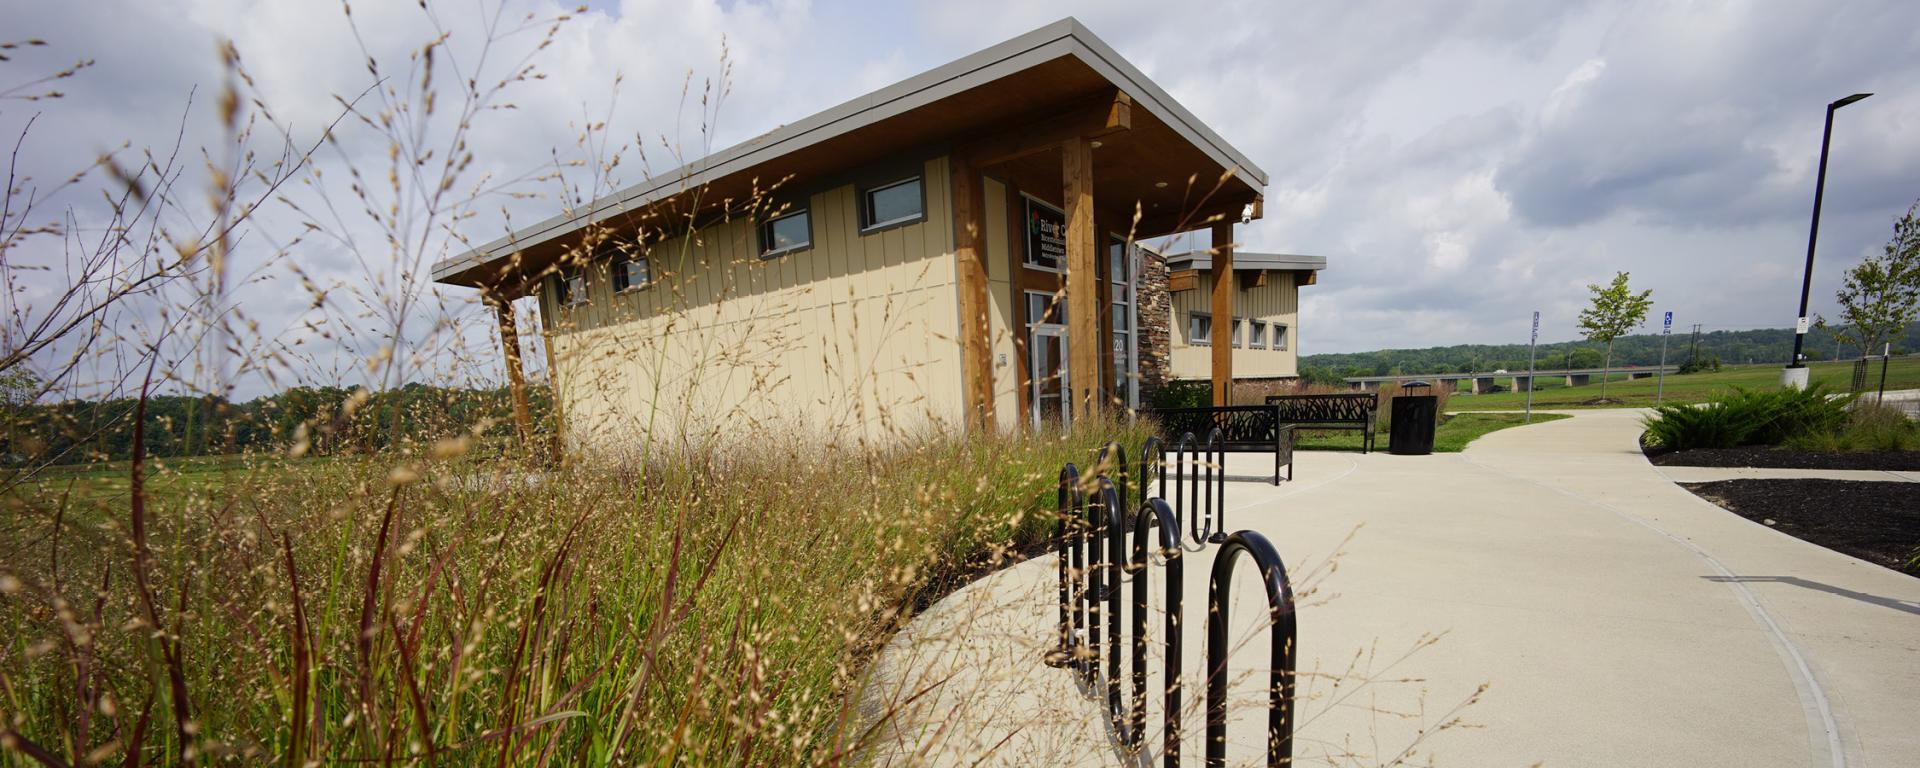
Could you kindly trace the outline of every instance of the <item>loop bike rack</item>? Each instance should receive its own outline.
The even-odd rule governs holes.
[[[1230,604],[1233,566],[1244,556],[1252,558],[1267,599],[1271,649],[1266,750],[1268,766],[1291,764],[1297,630],[1293,592],[1283,562],[1269,540],[1253,530],[1224,533],[1224,464],[1209,459],[1222,459],[1217,427],[1204,450],[1189,432],[1173,444],[1171,465],[1164,444],[1151,437],[1143,446],[1135,475],[1118,443],[1102,446],[1094,464],[1096,475],[1089,481],[1070,463],[1059,474],[1059,645],[1046,656],[1048,665],[1069,668],[1104,700],[1109,725],[1123,745],[1136,752],[1144,748],[1147,717],[1149,611],[1154,550],[1165,559],[1165,639],[1162,754],[1164,766],[1178,768],[1181,745],[1182,590],[1184,586],[1182,502],[1194,527],[1193,541],[1203,547],[1210,541],[1220,542],[1209,579],[1206,649],[1206,766],[1225,766]],[[1120,599],[1124,581],[1131,579],[1130,652],[1127,696],[1122,697]],[[1144,498],[1157,478],[1161,496],[1142,499],[1129,515],[1127,499],[1130,484]],[[1177,499],[1171,505],[1163,498],[1170,485]],[[1203,520],[1209,535],[1199,533]]]

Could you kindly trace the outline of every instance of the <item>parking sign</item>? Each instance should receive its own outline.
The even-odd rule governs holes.
[[[1670,310],[1664,313],[1663,331],[1661,335],[1670,335],[1673,319],[1673,314]]]

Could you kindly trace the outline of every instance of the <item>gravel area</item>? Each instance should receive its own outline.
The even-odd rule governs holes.
[[[1920,568],[1909,564],[1920,549],[1920,505],[1911,484],[1817,479],[1772,480],[1768,479],[1681,484],[1695,494],[1741,516],[1812,543],[1918,577]]]
[[[1739,467],[1904,471],[1920,471],[1920,451],[1896,452],[1824,453],[1765,446],[1750,446],[1725,449],[1702,449],[1648,454],[1649,460],[1657,466]]]

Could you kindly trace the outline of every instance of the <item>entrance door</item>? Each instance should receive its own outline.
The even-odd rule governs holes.
[[[1069,366],[1069,340],[1066,326],[1055,324],[1037,324],[1032,326],[1028,342],[1030,369],[1032,373],[1030,398],[1032,424],[1036,428],[1056,425],[1064,430],[1071,423],[1070,399],[1067,395],[1071,385]]]

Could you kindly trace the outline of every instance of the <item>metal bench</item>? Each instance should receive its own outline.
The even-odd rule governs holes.
[[[1294,426],[1279,418],[1279,409],[1272,406],[1226,406],[1228,407],[1151,409],[1142,412],[1155,420],[1161,440],[1171,445],[1184,434],[1191,433],[1205,441],[1215,427],[1221,429],[1221,443],[1217,449],[1227,452],[1273,452],[1275,459],[1273,484],[1279,485],[1281,466],[1287,467],[1286,480],[1293,480]],[[1203,442],[1202,448],[1213,448]]]
[[[1375,417],[1378,407],[1378,393],[1349,394],[1272,395],[1265,398],[1265,404],[1278,407],[1278,420],[1301,430],[1345,430],[1362,432],[1362,453],[1371,451],[1375,441]]]

